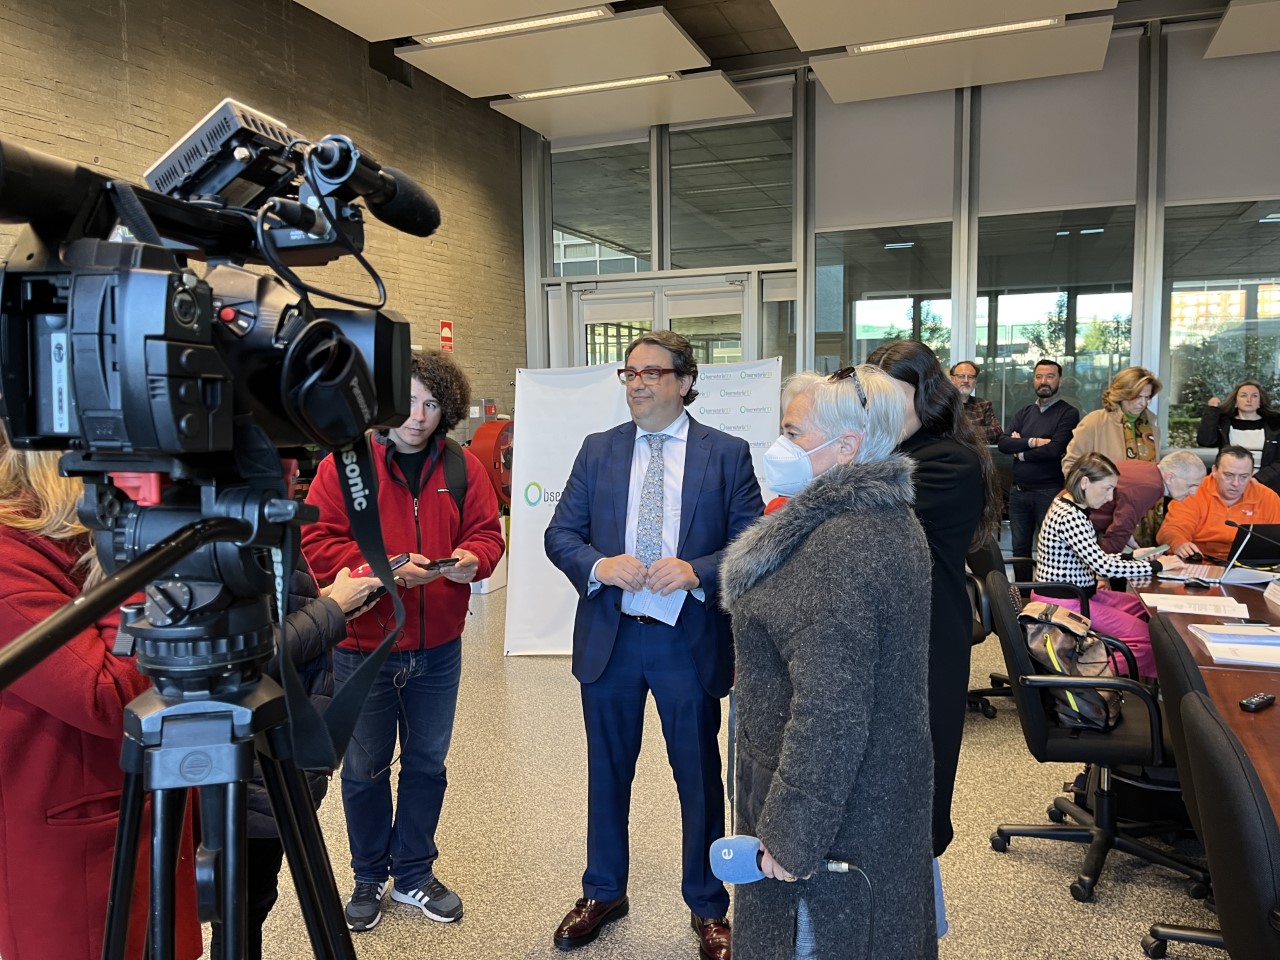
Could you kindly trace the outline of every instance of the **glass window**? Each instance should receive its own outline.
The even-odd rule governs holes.
[[[787,118],[674,132],[670,133],[671,261],[674,269],[786,262],[792,261],[792,120]]]
[[[587,275],[606,272],[630,272],[648,270],[651,251],[649,143],[642,142],[561,152],[552,155],[552,225],[565,236],[556,236],[553,275]],[[597,260],[612,260],[609,269],[601,269]],[[561,263],[574,258],[574,270]],[[591,246],[592,252],[586,255],[584,245]],[[580,269],[588,262],[590,270]]]
[[[1168,425],[1171,446],[1193,446],[1203,403],[1212,396],[1224,398],[1239,381],[1252,378],[1263,385],[1275,407],[1280,391],[1280,200],[1167,207],[1165,215],[1164,273],[1169,355],[1166,390],[1171,400]]]
[[[1062,398],[1086,412],[1101,407],[1101,392],[1116,372],[1130,364],[1135,213],[1130,205],[980,218],[978,232],[977,358],[983,370],[976,393],[990,400],[1002,423],[1032,400],[1031,377],[1035,362],[1042,358],[1055,360],[1063,366]]]
[[[932,224],[822,233],[816,237],[816,320],[815,369],[830,373],[850,363],[862,361],[885,340],[906,338],[919,339],[933,348],[944,366],[950,364],[951,312],[950,288],[951,266],[951,223]]]

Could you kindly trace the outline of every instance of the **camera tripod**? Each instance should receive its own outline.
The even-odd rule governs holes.
[[[171,581],[149,585],[145,614],[126,626],[136,643],[139,667],[153,679],[154,686],[127,705],[121,764],[125,774],[108,906],[104,959],[124,954],[147,791],[151,796],[149,960],[173,960],[176,870],[190,789],[198,789],[201,842],[195,861],[200,920],[221,924],[221,956],[213,960],[239,960],[245,953],[246,917],[243,894],[246,885],[247,785],[253,774],[256,753],[315,955],[320,960],[354,960],[355,955],[307,784],[292,757],[284,697],[278,684],[260,670],[275,648],[267,598],[237,601],[211,618],[217,623],[178,624],[185,606],[219,585]]]

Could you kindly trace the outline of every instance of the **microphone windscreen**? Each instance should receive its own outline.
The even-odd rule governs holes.
[[[394,181],[396,188],[393,196],[381,202],[369,201],[369,210],[376,217],[388,225],[402,232],[419,237],[429,237],[441,224],[441,215],[438,205],[422,187],[406,174],[392,167],[383,166],[382,172]]]
[[[762,850],[759,840],[755,837],[743,835],[736,835],[719,839],[713,842],[709,855],[711,868],[714,875],[724,883],[741,884],[755,882],[765,877],[759,866]]]

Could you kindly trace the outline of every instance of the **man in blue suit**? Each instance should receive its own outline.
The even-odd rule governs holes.
[[[727,891],[709,870],[710,843],[724,835],[724,805],[719,748],[720,702],[732,684],[733,653],[728,618],[717,608],[718,570],[724,546],[762,514],[762,501],[746,442],[696,422],[682,409],[696,398],[697,363],[688,340],[667,330],[644,334],[629,346],[621,376],[633,421],[586,438],[544,538],[547,555],[580,593],[574,629],[572,669],[580,683],[588,752],[588,832],[583,894],[555,932],[554,945],[567,951],[593,941],[603,926],[628,912],[628,816],[648,692],[654,695],[679,796],[683,831],[683,893],[704,960],[730,960]]]

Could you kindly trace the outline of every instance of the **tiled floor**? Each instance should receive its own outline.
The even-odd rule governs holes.
[[[585,748],[576,688],[566,657],[506,658],[502,656],[505,591],[472,600],[473,612],[465,638],[464,674],[456,734],[449,764],[450,783],[438,839],[442,853],[437,872],[465,899],[466,917],[456,925],[440,926],[388,898],[380,926],[354,938],[360,958],[499,960],[562,957],[551,945],[551,931],[579,894],[585,839]],[[1092,904],[1075,903],[1066,889],[1080,863],[1083,848],[1042,841],[1016,841],[1005,855],[992,852],[986,839],[996,822],[1043,821],[1045,807],[1074,769],[1038,765],[1026,752],[1013,710],[1006,700],[993,720],[970,714],[956,797],[957,838],[942,863],[952,932],[941,943],[942,960],[1020,960],[1142,958],[1139,941],[1151,921],[1212,924],[1212,914],[1186,896],[1178,879],[1124,855],[1113,855]],[[631,914],[577,954],[583,960],[696,958],[696,944],[679,891],[678,807],[652,709],[632,810]],[[267,924],[265,956],[274,960],[312,956],[286,874],[281,901]],[[341,803],[336,782],[320,813],[343,898],[350,883]],[[998,646],[992,641],[976,649],[975,677],[997,667]],[[1171,958],[1223,958],[1214,950],[1173,946]]]

